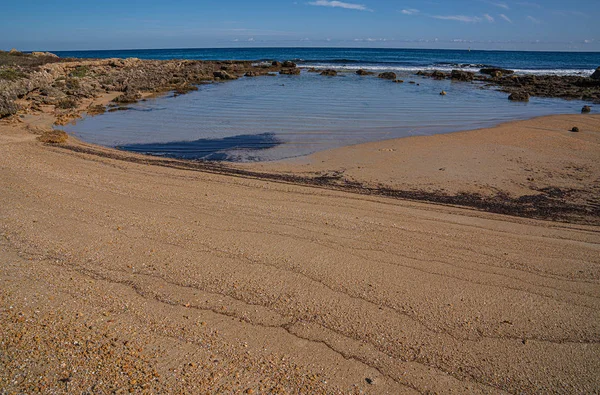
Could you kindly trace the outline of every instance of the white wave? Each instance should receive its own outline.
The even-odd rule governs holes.
[[[391,71],[401,73],[405,73],[421,71],[429,71],[438,70],[444,72],[450,72],[453,70],[459,70],[475,72],[479,72],[482,67],[470,67],[428,66],[424,67],[406,66],[369,65],[351,64],[353,65],[327,64],[305,64],[298,67],[305,69],[313,68],[318,70],[327,69],[332,69],[342,71],[355,71],[361,69],[374,72],[381,71]],[[529,75],[552,75],[567,76],[571,75],[576,76],[590,76],[595,70],[591,69],[587,70],[577,69],[512,69],[516,74]]]

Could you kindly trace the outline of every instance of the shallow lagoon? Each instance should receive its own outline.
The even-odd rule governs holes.
[[[399,75],[405,82],[400,84],[370,76],[361,77],[349,72],[333,77],[326,77],[304,71],[300,76],[265,76],[200,86],[198,91],[177,97],[169,96],[152,99],[129,106],[131,110],[111,112],[82,119],[63,128],[86,142],[140,152],[178,158],[241,161],[274,160],[305,155],[322,150],[366,142],[418,135],[426,135],[489,127],[508,121],[562,113],[578,113],[584,102],[556,99],[534,98],[528,103],[510,102],[505,93],[470,83],[433,80],[412,75]],[[439,95],[442,90],[448,92],[446,96]]]

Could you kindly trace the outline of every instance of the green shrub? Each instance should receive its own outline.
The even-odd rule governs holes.
[[[23,78],[26,76],[24,73],[19,70],[12,68],[2,68],[4,69],[0,69],[0,79],[6,80],[13,81]]]
[[[88,74],[89,70],[89,67],[87,66],[77,66],[70,74],[71,77],[75,77],[80,78],[84,77]]]

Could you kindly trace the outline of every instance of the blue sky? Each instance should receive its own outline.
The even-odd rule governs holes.
[[[328,47],[461,48],[490,49],[600,51],[600,9],[598,0],[563,1],[555,0],[506,0],[404,1],[386,0],[287,0],[171,1],[92,1],[78,0],[30,1],[5,1],[0,18],[0,49],[45,50],[217,47]]]

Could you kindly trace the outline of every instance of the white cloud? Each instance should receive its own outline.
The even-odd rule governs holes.
[[[511,8],[506,4],[507,3],[494,1],[489,0],[480,0],[478,1],[483,2],[494,6],[508,10]]]
[[[348,3],[335,0],[331,1],[327,0],[317,0],[309,3],[309,5],[318,6],[349,9],[353,10],[368,11],[373,11],[362,4]]]
[[[450,20],[469,23],[477,23],[482,21],[483,20],[479,17],[475,16],[455,15],[433,15],[432,18],[443,20]]]
[[[496,20],[493,17],[488,14],[485,14],[483,15],[486,20],[491,23],[492,23]]]
[[[498,7],[506,9],[506,10],[510,9],[508,5],[506,3],[496,2],[490,2],[490,4],[491,4]]]
[[[516,4],[527,7],[541,8],[541,5],[537,3],[531,2],[519,2]]]
[[[416,9],[404,9],[400,12],[403,14],[408,15],[414,15],[419,13],[420,11]]]
[[[541,22],[540,20],[532,16],[527,16],[527,19],[536,24],[540,24]]]
[[[512,21],[509,17],[504,14],[500,14],[499,16],[506,21],[510,23],[512,23]]]

